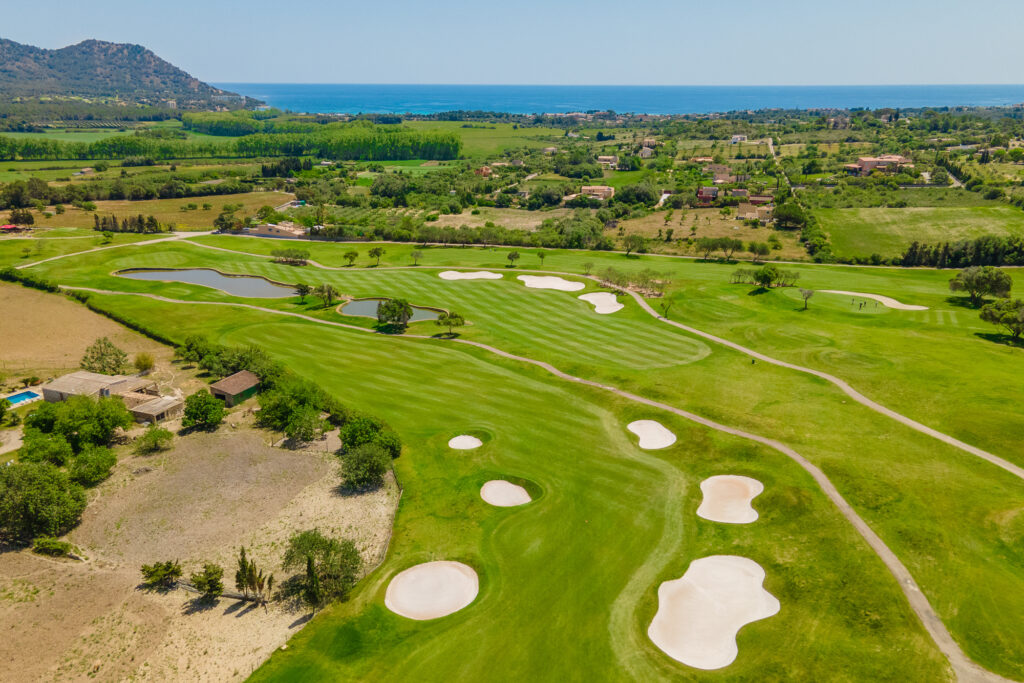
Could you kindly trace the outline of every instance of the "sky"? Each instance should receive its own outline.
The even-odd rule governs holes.
[[[900,0],[816,1],[690,0],[577,0],[498,2],[483,0],[292,0],[174,0],[168,3],[145,0],[56,0],[17,3],[5,0],[0,37],[52,49],[90,38],[142,44],[199,79],[209,82],[266,83],[358,83],[620,85],[794,85],[1024,83],[1024,1]]]

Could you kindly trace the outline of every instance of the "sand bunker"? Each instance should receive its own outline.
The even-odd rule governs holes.
[[[420,620],[436,619],[456,612],[471,604],[478,594],[479,582],[476,572],[470,567],[462,563],[453,561],[436,561],[416,565],[397,574],[390,582],[386,590],[385,604],[392,612],[411,619]]]
[[[474,449],[479,447],[482,445],[482,441],[478,438],[470,435],[459,435],[449,440],[448,445],[451,449],[465,450]]]
[[[444,271],[439,274],[439,277],[445,280],[469,280],[486,279],[491,280],[502,279],[502,274],[486,271],[465,272],[455,271]]]
[[[631,423],[626,427],[639,437],[639,447],[645,449],[659,449],[667,447],[676,442],[676,436],[670,431],[658,422],[651,420],[639,420]]]
[[[482,499],[489,504],[500,507],[513,507],[528,503],[533,500],[525,488],[504,480],[492,480],[487,482],[482,486],[480,494]]]
[[[524,283],[528,288],[547,289],[552,289],[562,291],[577,291],[585,288],[585,284],[581,282],[569,281],[557,276],[539,276],[521,275],[517,278]]]
[[[764,490],[763,484],[755,479],[743,476],[731,475],[717,475],[708,478],[701,482],[700,487],[703,494],[703,500],[695,513],[702,518],[717,522],[739,524],[752,523],[758,519],[758,513],[751,505],[751,501]]]
[[[733,663],[738,653],[736,634],[745,624],[775,615],[780,609],[780,602],[762,587],[765,571],[755,562],[745,557],[718,555],[694,560],[680,579],[665,582],[658,588],[658,610],[648,630],[648,635],[654,644],[675,660],[695,668],[708,670],[721,668]]]
[[[861,297],[877,301],[889,308],[901,310],[916,311],[928,310],[927,306],[904,304],[892,298],[886,296],[873,294],[840,290],[819,290],[825,293],[839,294],[854,297]]]
[[[578,296],[578,298],[594,305],[595,312],[599,314],[610,314],[618,311],[624,308],[624,304],[618,302],[614,293],[606,292],[594,292]]]

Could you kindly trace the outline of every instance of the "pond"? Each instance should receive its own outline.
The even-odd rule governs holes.
[[[351,301],[342,307],[341,312],[346,315],[376,318],[379,304],[386,299],[361,299]],[[437,320],[440,314],[439,311],[422,307],[412,306],[413,312],[409,322],[415,322],[427,320]]]
[[[249,298],[283,298],[296,295],[292,287],[276,284],[262,277],[226,275],[212,269],[196,268],[194,269],[133,269],[116,272],[116,276],[139,280],[179,282],[203,286],[220,290],[233,296]]]

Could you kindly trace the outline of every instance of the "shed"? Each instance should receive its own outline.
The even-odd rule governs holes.
[[[152,399],[129,408],[129,410],[137,421],[154,424],[183,415],[183,400],[175,397],[159,396],[161,397],[148,397]]]
[[[230,407],[251,397],[257,392],[260,382],[259,377],[250,371],[243,370],[222,379],[210,386],[210,391],[213,396],[222,400]]]

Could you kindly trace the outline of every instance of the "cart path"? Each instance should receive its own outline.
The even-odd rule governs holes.
[[[295,318],[319,324],[389,337],[457,343],[475,347],[507,359],[534,365],[563,380],[607,391],[630,401],[668,412],[706,427],[765,445],[787,456],[810,474],[820,488],[884,563],[895,578],[913,610],[939,649],[948,660],[959,681],[1005,681],[1009,680],[985,669],[968,658],[961,649],[914,580],[908,569],[842,496],[820,468],[780,441],[721,424],[699,415],[598,382],[577,377],[564,372],[547,362],[513,354],[492,346],[471,340],[438,338],[424,335],[402,334],[384,334],[374,330],[344,323],[320,319],[302,314],[240,303],[187,301],[145,293],[131,293],[80,287],[61,287],[67,289],[104,294],[138,296],[175,304],[223,306],[245,308],[275,315]]]

